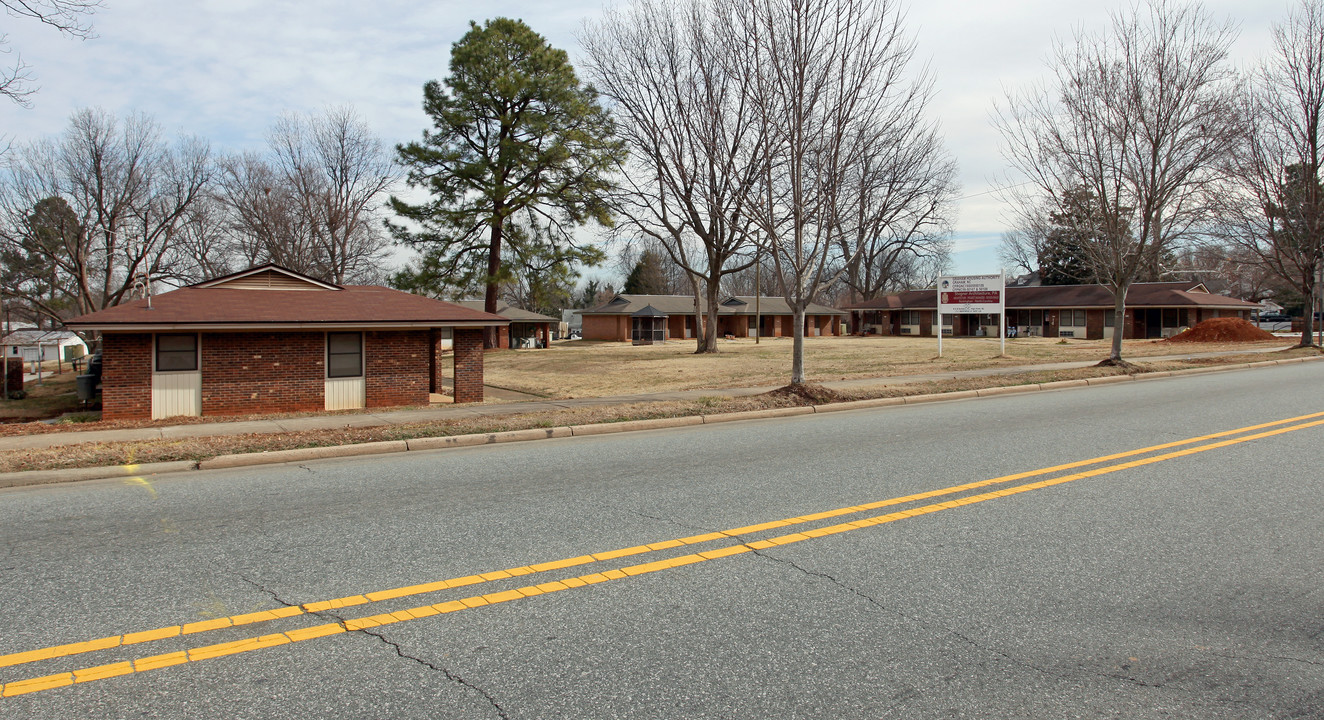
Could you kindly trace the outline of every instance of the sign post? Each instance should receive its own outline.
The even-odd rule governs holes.
[[[938,281],[937,315],[938,355],[942,357],[942,317],[946,314],[976,314],[981,315],[996,314],[998,318],[998,331],[1001,343],[1000,353],[1005,355],[1005,276],[1001,273],[994,275],[954,276],[940,277]]]

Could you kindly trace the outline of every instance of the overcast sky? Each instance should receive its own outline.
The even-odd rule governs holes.
[[[209,140],[217,151],[261,149],[268,126],[284,111],[306,112],[343,104],[352,104],[382,138],[390,144],[417,139],[428,122],[421,110],[422,83],[446,76],[450,47],[467,29],[468,21],[500,16],[520,18],[578,61],[576,35],[583,23],[601,17],[602,0],[375,2],[260,0],[108,0],[93,19],[97,37],[88,41],[69,40],[34,22],[3,18],[12,47],[34,69],[40,88],[31,109],[0,105],[0,133],[21,142],[59,133],[76,109],[97,106],[122,116],[138,110],[155,117],[168,133],[196,134]],[[1118,2],[928,0],[908,5],[907,28],[917,41],[917,60],[930,63],[936,82],[935,111],[950,150],[959,162],[963,196],[956,225],[955,272],[965,274],[997,272],[996,246],[1005,226],[999,202],[988,192],[1003,171],[998,138],[988,119],[992,104],[1005,87],[1019,87],[1047,73],[1045,62],[1055,37],[1069,37],[1076,27],[1101,28]],[[1232,54],[1238,66],[1249,66],[1270,50],[1270,26],[1285,16],[1290,4],[1283,0],[1222,0],[1206,4],[1218,16],[1236,19],[1242,32]]]

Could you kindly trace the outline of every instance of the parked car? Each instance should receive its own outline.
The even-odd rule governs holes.
[[[1290,322],[1291,320],[1290,316],[1279,312],[1270,312],[1266,313],[1261,313],[1258,318],[1260,322]]]

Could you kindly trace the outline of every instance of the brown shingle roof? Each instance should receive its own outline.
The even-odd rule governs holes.
[[[379,286],[346,286],[337,290],[269,290],[186,287],[152,297],[150,310],[146,300],[138,300],[71,319],[64,324],[77,329],[149,329],[157,326],[188,327],[263,328],[316,326],[479,326],[508,324],[508,319],[452,304]]]
[[[1072,285],[1064,286],[1006,287],[1005,305],[1010,309],[1061,308],[1114,308],[1113,292],[1101,285]],[[1256,309],[1257,304],[1197,290],[1202,286],[1186,282],[1168,282],[1164,283],[1138,283],[1129,288],[1126,301],[1128,307],[1203,307],[1241,309]],[[936,309],[936,290],[929,289],[903,292],[850,306],[846,309]]]
[[[582,315],[630,315],[649,305],[668,315],[694,314],[694,300],[692,296],[680,295],[627,295],[621,294],[599,307],[575,311]],[[755,296],[726,296],[720,302],[718,316],[755,315]],[[759,304],[760,313],[764,315],[792,315],[790,307],[784,298],[763,296]],[[812,302],[805,311],[809,315],[844,315],[848,313]],[[706,311],[706,302],[702,306]]]
[[[559,319],[551,317],[516,307],[504,302],[497,302],[496,314],[511,321],[518,322],[560,323]],[[486,302],[482,300],[464,300],[455,304],[471,309],[482,311]]]

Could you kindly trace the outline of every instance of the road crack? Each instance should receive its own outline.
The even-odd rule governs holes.
[[[442,674],[448,681],[477,693],[489,703],[502,720],[509,720],[509,716],[497,700],[484,689],[470,682],[462,676],[441,665],[435,664],[425,659],[406,653],[398,643],[387,638],[384,634],[365,628],[351,629],[347,627],[345,618],[330,611],[317,611],[309,614],[340,624],[349,635],[359,634],[374,638],[391,648],[399,658],[413,662],[435,672]],[[276,598],[274,593],[267,592]],[[257,588],[262,586],[254,584]]]
[[[240,572],[234,572],[235,575],[245,582],[261,592],[269,596],[279,604],[288,607],[301,607],[301,603],[294,603],[287,601],[279,596],[276,592]]]
[[[673,517],[651,515],[640,511],[627,508],[626,511],[632,514],[642,518],[668,523],[680,528],[691,531],[698,531],[704,533],[723,532],[721,531],[694,525],[683,522]]]
[[[387,638],[383,634],[366,629],[355,631],[376,638],[393,649],[399,658],[412,661],[435,672],[439,672],[449,681],[469,689],[481,695],[492,707],[502,720],[509,720],[509,716],[501,705],[490,693],[443,666],[434,664],[424,659],[405,653],[399,644]]]
[[[1012,656],[997,649],[983,645],[966,635],[952,628],[927,621],[887,606],[872,596],[843,582],[830,574],[808,569],[791,560],[769,554],[763,550],[751,548],[751,552],[758,557],[789,566],[806,575],[826,580],[839,588],[865,600],[878,609],[906,621],[920,626],[931,632],[949,635],[979,651],[994,654],[1013,664],[1030,669],[1047,676],[1056,677],[1060,676],[1036,665]]]

